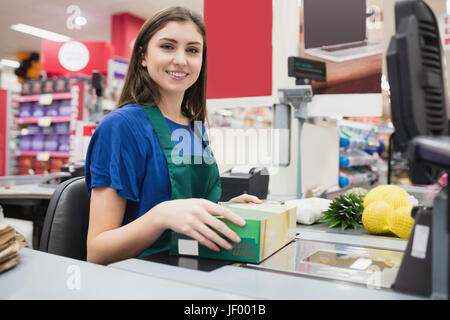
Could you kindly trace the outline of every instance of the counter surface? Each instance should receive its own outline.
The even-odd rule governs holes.
[[[264,261],[257,265],[236,263],[231,265],[227,265],[208,272],[196,270],[199,259],[188,257],[180,257],[177,265],[171,265],[138,259],[130,259],[109,265],[110,267],[134,272],[145,275],[167,279],[172,279],[183,283],[200,285],[213,289],[221,289],[231,293],[255,297],[259,299],[403,299],[422,299],[422,297],[400,294],[388,288],[394,279],[396,270],[390,273],[386,272],[381,274],[381,282],[377,285],[369,281],[366,285],[367,276],[352,282],[344,281],[345,274],[339,279],[326,278],[312,272],[302,272],[306,269],[298,266],[306,254],[312,253],[319,248],[328,249],[341,243],[340,250],[344,247],[350,252],[368,252],[374,255],[387,256],[392,255],[392,259],[397,267],[407,242],[396,238],[380,237],[365,235],[363,230],[330,230],[323,225],[302,226],[298,224],[297,229],[298,235],[296,241],[289,244]]]
[[[159,277],[145,276],[135,273],[85,262],[42,252],[24,248],[20,252],[21,258],[16,266],[0,275],[0,299],[56,299],[61,300],[94,299],[121,299],[126,300],[130,299],[177,300],[182,299],[194,300],[198,299],[205,300],[217,299],[236,300],[249,299],[253,296],[246,296],[229,293],[219,288],[213,289],[205,287],[199,284],[188,284],[175,280],[163,279]]]

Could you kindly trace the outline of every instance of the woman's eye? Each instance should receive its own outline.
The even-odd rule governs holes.
[[[189,47],[188,52],[193,53],[197,53],[200,51],[196,48],[190,48]]]
[[[168,50],[170,50],[174,48],[170,45],[161,45],[161,48]]]

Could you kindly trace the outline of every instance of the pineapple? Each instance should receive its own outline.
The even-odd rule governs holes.
[[[354,187],[345,192],[345,194],[350,194],[352,193],[361,195],[364,199],[365,196],[368,192],[368,190],[360,187]]]
[[[342,231],[349,227],[356,229],[361,223],[363,208],[363,199],[361,195],[352,193],[350,194],[345,194],[341,195],[333,200],[330,204],[327,211],[323,211],[324,217],[318,222],[330,222],[330,228],[335,227],[341,224]]]

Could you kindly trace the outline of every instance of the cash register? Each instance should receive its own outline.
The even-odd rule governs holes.
[[[232,198],[244,194],[248,194],[256,196],[260,199],[266,199],[268,193],[269,173],[266,167],[237,166],[228,170],[221,174],[222,195],[220,201],[228,201]]]

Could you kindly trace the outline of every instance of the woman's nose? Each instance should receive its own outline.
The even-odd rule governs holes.
[[[184,50],[177,50],[177,51],[173,59],[173,62],[176,64],[183,65],[187,63],[187,61],[186,56]]]

